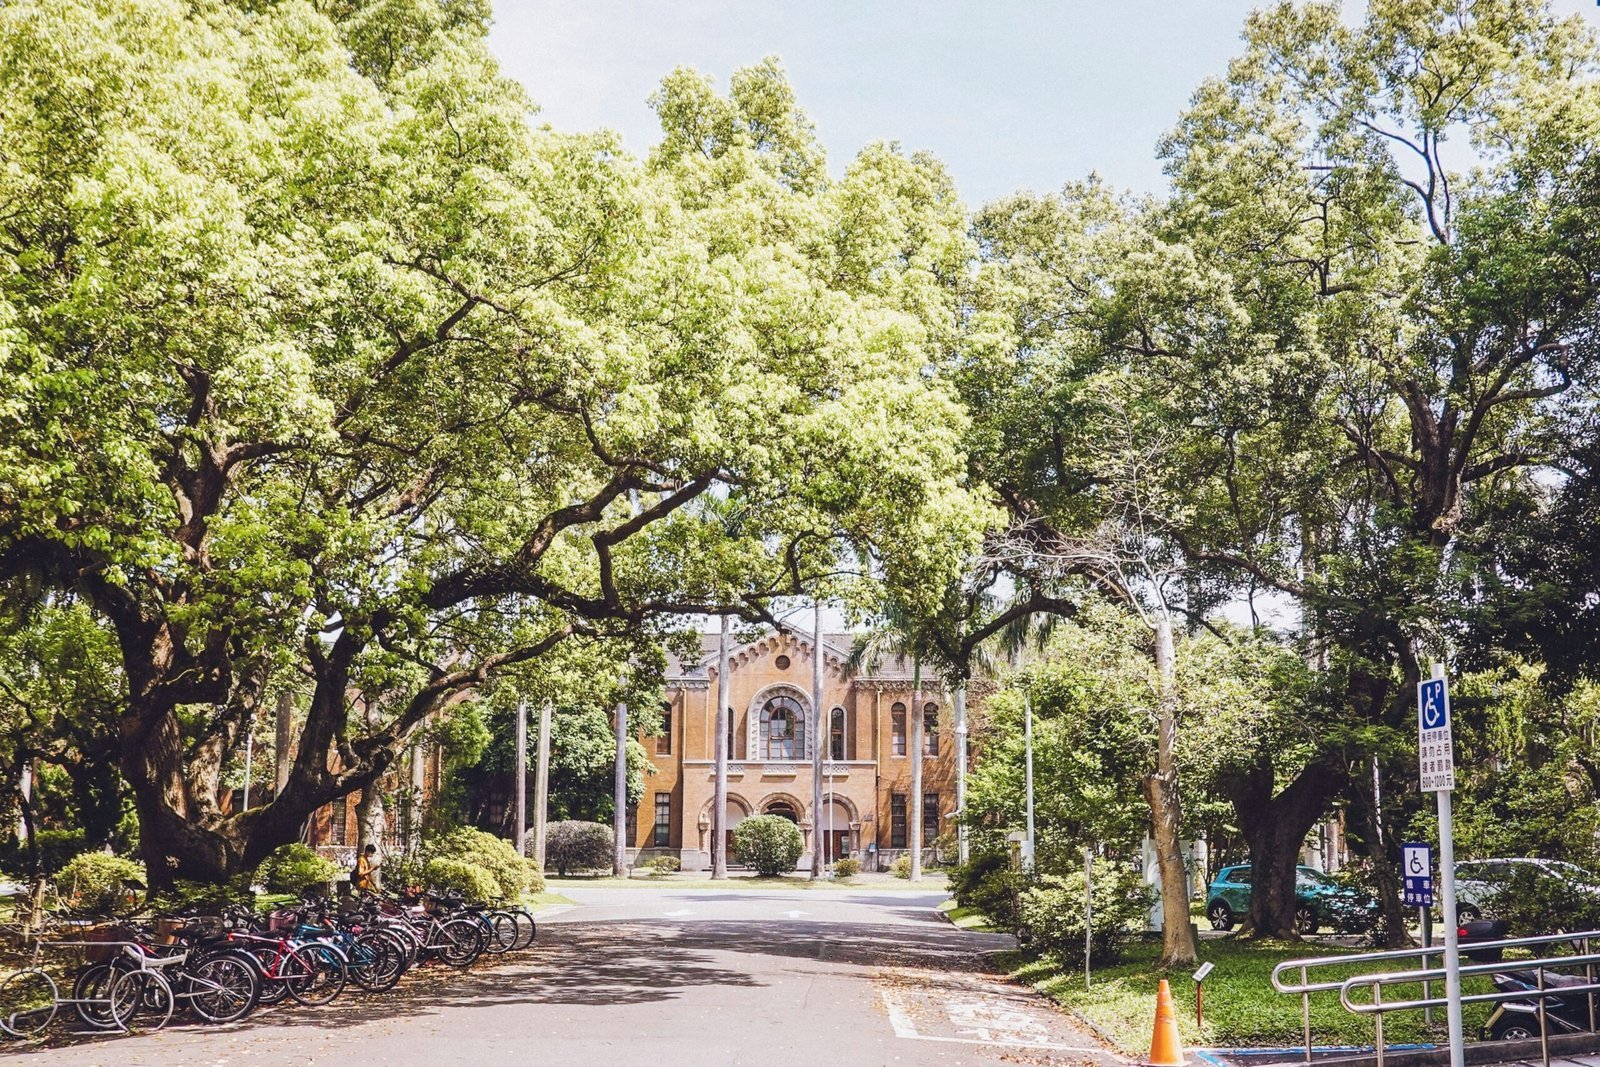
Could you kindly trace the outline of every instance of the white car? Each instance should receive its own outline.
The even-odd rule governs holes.
[[[1497,858],[1482,860],[1458,862],[1455,866],[1457,909],[1458,921],[1465,922],[1493,916],[1495,901],[1519,880],[1529,878],[1554,880],[1570,891],[1600,897],[1600,880],[1582,868],[1564,861],[1535,858]]]

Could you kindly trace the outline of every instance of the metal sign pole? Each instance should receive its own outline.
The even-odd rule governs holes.
[[[1033,753],[1031,697],[1025,689],[1024,698],[1025,722],[1025,792],[1026,814],[1026,834],[1023,859],[1024,870],[1031,874],[1034,868],[1035,856],[1035,830]]]
[[[1448,694],[1443,665],[1434,662],[1431,681],[1419,683],[1419,738],[1423,790],[1436,792],[1439,828],[1440,861],[1448,1026],[1451,1067],[1464,1067],[1464,1051],[1459,946],[1454,862],[1452,795],[1454,780],[1452,727]]]

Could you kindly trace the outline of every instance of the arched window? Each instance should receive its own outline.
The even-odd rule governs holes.
[[[830,714],[830,758],[839,761],[847,760],[846,749],[846,713],[843,707],[834,707]]]
[[[798,824],[798,815],[793,806],[785,801],[778,801],[769,805],[765,814],[780,817]]]
[[[891,730],[892,754],[896,756],[905,756],[907,752],[907,710],[905,704],[900,702],[895,702],[891,709]]]
[[[805,726],[803,713],[798,701],[786,696],[775,696],[764,704],[761,714],[760,750],[758,759],[796,759],[805,757]]]
[[[939,756],[938,705],[930,702],[924,708],[924,739],[926,755],[935,757]]]

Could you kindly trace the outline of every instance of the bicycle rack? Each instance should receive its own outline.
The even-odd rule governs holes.
[[[1301,997],[1305,1061],[1312,1062],[1310,999],[1312,993],[1338,992],[1342,1006],[1353,1014],[1374,1016],[1376,1057],[1379,1067],[1384,1064],[1383,1016],[1389,1012],[1420,1010],[1446,1006],[1447,998],[1431,996],[1431,983],[1445,978],[1443,945],[1419,948],[1287,960],[1273,968],[1270,981],[1278,992]],[[1461,948],[1462,954],[1560,944],[1581,944],[1581,954],[1462,965],[1459,973],[1464,977],[1533,969],[1537,975],[1537,991],[1500,991],[1462,996],[1462,1003],[1536,1000],[1539,1012],[1541,1049],[1544,1067],[1549,1067],[1548,1029],[1545,1023],[1544,971],[1583,966],[1586,985],[1560,987],[1560,995],[1585,994],[1588,1002],[1590,1030],[1597,1031],[1597,1015],[1595,965],[1600,963],[1600,954],[1592,953],[1592,941],[1600,938],[1600,930],[1475,942]],[[1311,970],[1400,960],[1421,960],[1420,969],[1360,974],[1341,979],[1311,981]],[[1423,985],[1422,999],[1383,1001],[1381,992],[1386,986]],[[1371,987],[1373,1000],[1365,1002],[1351,1001],[1351,990]],[[1299,983],[1286,984],[1284,975],[1298,971]],[[1429,967],[1429,957],[1438,957],[1440,965]]]

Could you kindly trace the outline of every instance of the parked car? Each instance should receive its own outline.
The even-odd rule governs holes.
[[[1457,910],[1458,921],[1464,922],[1497,915],[1518,902],[1506,898],[1506,894],[1537,893],[1544,897],[1590,898],[1600,906],[1600,878],[1576,865],[1565,861],[1536,858],[1494,858],[1482,860],[1458,862],[1455,866]],[[1568,925],[1565,916],[1553,915],[1548,917],[1550,929],[1562,929]]]
[[[1352,915],[1368,919],[1376,910],[1376,903],[1358,890],[1340,884],[1331,877],[1308,866],[1298,866],[1297,872],[1295,928],[1301,934],[1312,934],[1326,924],[1345,931],[1352,926]],[[1209,887],[1207,897],[1207,916],[1214,930],[1229,930],[1249,911],[1251,894],[1251,865],[1245,864],[1221,868]]]

